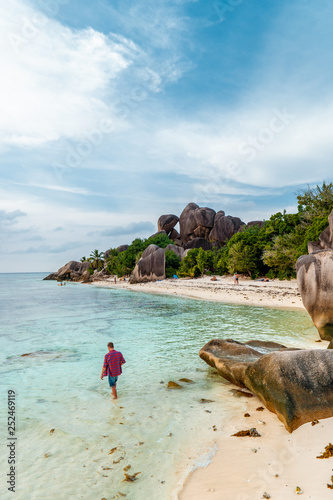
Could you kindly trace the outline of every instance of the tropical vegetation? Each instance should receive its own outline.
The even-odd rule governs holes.
[[[295,277],[295,265],[298,257],[306,253],[308,242],[318,240],[320,233],[328,226],[328,217],[333,207],[333,184],[324,182],[322,186],[317,186],[297,193],[297,213],[289,214],[285,211],[274,214],[260,227],[256,225],[246,227],[236,234],[220,248],[206,251],[202,249],[193,249],[188,251],[186,257],[181,261],[175,253],[169,250],[166,251],[166,276],[171,277],[175,274],[181,277],[198,277],[204,274],[215,274],[242,273],[254,278],[261,276],[284,279]],[[105,266],[109,274],[119,276],[130,275],[145,249],[152,243],[164,249],[168,244],[173,244],[166,234],[158,234],[147,239],[135,239],[126,251],[119,253],[117,249],[110,249],[104,262],[103,255],[98,250],[94,250],[90,255],[89,259],[83,256],[82,261],[87,260],[91,261],[91,270],[100,269]]]

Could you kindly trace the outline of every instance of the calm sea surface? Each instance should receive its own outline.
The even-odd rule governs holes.
[[[52,281],[41,281],[45,274],[0,274],[1,329],[0,333],[1,435],[1,484],[9,473],[7,439],[7,391],[14,390],[16,394],[17,479],[15,495],[2,488],[1,499],[13,498],[17,500],[74,499],[93,500],[123,498],[134,500],[169,500],[175,498],[186,476],[193,467],[204,465],[214,453],[214,425],[220,430],[232,413],[242,409],[242,402],[230,393],[231,385],[221,379],[198,356],[199,349],[212,338],[231,338],[241,341],[256,339],[277,341],[292,346],[305,346],[317,336],[307,313],[225,304],[72,284],[61,287]],[[107,380],[99,380],[108,341],[113,341],[127,360],[118,384],[119,401],[111,401]],[[166,390],[168,380],[178,381],[183,376],[195,382],[177,391]],[[136,482],[124,482],[125,474],[133,475],[139,472]],[[200,404],[200,398],[212,399],[213,403]]]

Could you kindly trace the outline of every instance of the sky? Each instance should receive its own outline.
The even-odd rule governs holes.
[[[78,260],[95,249],[102,251],[130,242],[137,237],[148,237],[156,231],[158,217],[163,214],[178,214],[190,202],[224,211],[245,221],[262,220],[279,211],[296,212],[298,191],[333,179],[332,160],[333,140],[333,31],[331,27],[333,3],[328,0],[316,2],[305,0],[82,0],[13,0],[0,4],[0,232],[0,272],[53,272],[70,260]]]

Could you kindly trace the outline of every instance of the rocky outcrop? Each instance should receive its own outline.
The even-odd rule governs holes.
[[[149,256],[153,253],[157,251],[160,247],[159,246],[154,244],[150,244],[143,252],[141,258],[143,259]]]
[[[124,252],[124,251],[128,250],[129,246],[130,245],[125,244],[123,245],[122,245],[118,247],[117,246],[117,251],[120,253]]]
[[[45,280],[57,280],[58,276],[57,273],[52,273],[50,274],[44,278],[42,279]]]
[[[91,263],[87,261],[85,262],[70,261],[59,269],[57,273],[53,273],[45,278],[43,280],[52,280],[63,281],[67,280],[74,281],[81,281],[83,273],[89,269]]]
[[[163,230],[169,235],[179,221],[179,217],[173,214],[168,214],[170,215],[163,215],[159,217],[158,222],[158,231],[162,231]]]
[[[154,238],[156,236],[164,234],[166,234],[166,231],[162,230],[160,231],[159,231],[155,233],[148,237],[150,238],[147,239]]]
[[[165,248],[165,251],[169,250],[174,252],[180,259],[181,260],[182,260],[184,253],[184,249],[185,248],[170,244]]]
[[[200,207],[194,203],[189,203],[185,208],[180,216],[179,222],[180,226],[180,233],[181,239],[184,244],[195,238],[201,238],[208,239],[209,234],[214,224],[214,220],[216,212],[212,209],[204,207]]]
[[[245,226],[245,224],[240,218],[236,217],[229,216],[225,216],[225,213],[222,211],[216,214],[213,227],[209,235],[209,240],[224,243],[229,240],[232,236],[238,232],[242,226]]]
[[[308,245],[308,252],[311,253],[315,251],[326,249],[333,249],[333,210],[332,210],[328,218],[328,227],[320,234],[318,242],[309,242]]]
[[[264,221],[251,221],[246,224],[247,227],[256,226],[258,226],[260,228],[264,227],[265,224]]]
[[[180,245],[182,244],[181,240],[180,235],[176,229],[172,229],[172,230],[169,235],[169,238],[174,241],[177,241],[178,244],[178,241]]]
[[[165,254],[164,249],[157,247],[155,250],[156,245],[151,245],[145,250],[146,254],[141,257],[134,269],[132,276],[132,283],[165,279]]]
[[[187,250],[197,248],[201,248],[204,250],[210,250],[213,248],[212,247],[211,243],[207,240],[203,238],[194,238],[184,245],[184,249]]]
[[[327,249],[314,252],[309,255],[301,256],[298,260],[296,264],[298,286],[300,291],[303,303],[319,333],[320,337],[324,340],[330,341],[329,348],[333,348],[333,253],[333,249]]]
[[[100,270],[96,269],[95,270],[91,277],[91,280],[94,281],[102,281],[110,277],[110,273],[108,272],[106,268],[104,268]]]
[[[309,255],[301,256],[296,263],[297,279],[303,303],[310,315],[314,324],[318,331],[321,338],[330,342],[328,348],[333,349],[333,245],[333,209],[328,218],[328,227],[320,234],[318,242],[309,242],[308,247]]]
[[[231,340],[223,340],[215,339],[206,344],[199,353],[200,357],[211,366],[215,367],[220,375],[239,387],[246,388],[256,395],[270,411],[274,412],[283,423],[288,431],[292,432],[304,423],[333,416],[333,352],[325,350],[314,350],[288,349],[282,345],[271,342],[250,341],[244,344]]]

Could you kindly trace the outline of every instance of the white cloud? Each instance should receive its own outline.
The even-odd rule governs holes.
[[[331,139],[333,132],[333,106],[308,106],[305,110],[296,105],[294,109],[274,108],[269,109],[251,108],[235,110],[222,121],[216,112],[209,123],[184,122],[172,127],[157,130],[151,155],[165,159],[171,169],[172,165],[190,178],[193,183],[210,186],[214,183],[220,186],[221,192],[230,189],[225,181],[263,188],[278,188],[305,183],[313,183],[332,176],[331,161],[333,150]]]
[[[18,0],[14,0],[9,3],[0,5],[0,55],[2,70],[0,85],[0,143],[22,146],[34,146],[47,141],[55,141],[62,137],[75,138],[98,127],[102,120],[107,118],[116,121],[112,113],[112,106],[106,104],[105,93],[112,91],[115,80],[130,65],[138,51],[132,42],[122,37],[104,35],[90,28],[83,30],[72,30],[45,16]]]

